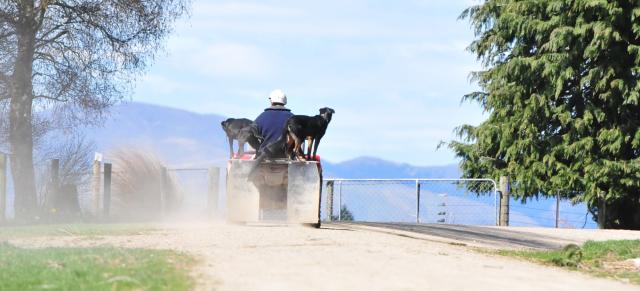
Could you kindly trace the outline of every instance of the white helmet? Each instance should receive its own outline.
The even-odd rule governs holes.
[[[287,98],[285,94],[282,90],[278,89],[276,89],[271,92],[269,96],[271,103],[280,103],[286,105],[287,103]]]

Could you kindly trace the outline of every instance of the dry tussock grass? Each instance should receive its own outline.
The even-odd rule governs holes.
[[[113,218],[132,220],[147,220],[160,218],[164,214],[174,211],[181,205],[182,198],[179,193],[176,179],[173,175],[165,173],[166,166],[159,158],[148,151],[138,149],[122,148],[108,154],[109,159],[113,162],[111,213]]]

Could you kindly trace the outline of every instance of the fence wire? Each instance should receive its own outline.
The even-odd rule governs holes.
[[[406,179],[388,180],[378,179],[327,179],[323,182],[321,213],[323,220],[329,220],[328,207],[328,183],[333,183],[332,209],[331,220],[348,220],[368,222],[428,223],[479,225],[495,225],[498,217],[498,207],[495,182],[491,180]],[[509,216],[510,226],[556,227],[556,222],[559,228],[596,228],[597,226],[584,203],[574,204],[566,200],[560,200],[558,211],[556,198],[527,199],[526,205],[512,198],[510,202]],[[168,169],[168,173],[175,182],[182,198],[179,208],[182,213],[194,216],[200,216],[208,211],[207,206],[212,204],[208,197],[210,181],[208,169]],[[78,205],[83,215],[88,216],[100,215],[104,205],[104,173],[100,173],[100,177],[97,181],[92,172],[82,173],[74,182],[78,193]],[[10,165],[12,156],[7,155],[6,180],[5,217],[9,219],[14,218],[15,189]],[[50,173],[46,171],[48,164],[36,165],[36,183],[38,187],[38,203],[46,209],[47,197],[47,186],[51,178]],[[219,199],[215,205],[224,205],[225,200],[224,174],[219,179]],[[114,180],[118,176],[114,173]]]
[[[435,179],[401,179],[397,180],[339,179],[327,179],[323,185],[324,201],[328,201],[331,190],[327,185],[333,184],[332,212],[331,216],[332,220],[348,220],[364,222],[430,223],[480,225],[495,225],[497,221],[496,183],[492,180],[476,179],[459,180]],[[323,219],[328,220],[328,203],[323,203],[321,210]]]
[[[556,227],[556,223],[559,228],[597,228],[597,224],[594,220],[585,203],[579,203],[575,204],[568,200],[561,200],[558,205],[556,198],[550,197],[549,198],[533,199],[527,200],[525,204],[512,198],[510,202],[510,226],[517,226],[548,227]]]
[[[200,217],[207,214],[207,208],[209,204],[208,198],[209,182],[209,170],[205,169],[191,168],[193,169],[184,168],[182,169],[168,169],[168,173],[175,184],[181,202],[176,211],[180,214],[187,215],[194,217]]]

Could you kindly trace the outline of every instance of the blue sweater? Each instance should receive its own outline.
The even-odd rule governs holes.
[[[272,106],[272,107],[265,109],[265,111],[256,118],[255,123],[257,124],[258,128],[264,139],[264,140],[260,148],[262,150],[265,146],[277,141],[277,140],[283,136],[284,127],[287,120],[293,115],[290,110],[283,106]]]

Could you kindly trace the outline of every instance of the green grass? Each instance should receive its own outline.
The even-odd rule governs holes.
[[[193,286],[193,282],[189,275],[189,270],[194,263],[193,259],[185,255],[170,251],[135,249],[122,249],[110,247],[86,248],[64,248],[24,249],[15,247],[5,243],[0,243],[0,290],[190,290]]]
[[[627,260],[631,259],[640,258],[640,240],[618,240],[620,241],[587,242],[581,247],[574,245],[567,246],[563,250],[549,251],[498,251],[498,254],[522,258],[532,261],[549,265],[553,265],[594,275],[600,277],[608,277],[630,282],[636,284],[640,284],[640,272]]]
[[[115,235],[132,235],[143,234],[155,230],[152,226],[141,224],[59,224],[57,225],[44,225],[22,226],[0,227],[0,241],[15,238],[24,238],[42,236],[63,236],[67,235],[90,236]]]

